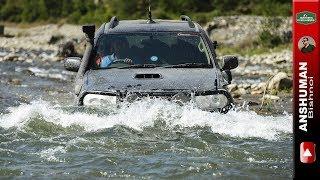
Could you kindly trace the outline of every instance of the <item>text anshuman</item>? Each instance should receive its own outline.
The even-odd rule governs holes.
[[[313,108],[314,88],[314,82],[313,77],[308,77],[308,63],[306,62],[299,62],[299,104],[298,102],[299,108],[298,110],[299,114],[299,129],[305,132],[309,131],[308,130],[308,120],[312,119],[313,117]]]

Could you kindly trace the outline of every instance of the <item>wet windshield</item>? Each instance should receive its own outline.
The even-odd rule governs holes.
[[[110,34],[101,36],[97,45],[97,52],[95,57],[94,68],[104,69],[105,68],[138,68],[161,67],[182,67],[211,67],[208,49],[200,36],[196,34],[182,33],[140,33],[138,34]]]

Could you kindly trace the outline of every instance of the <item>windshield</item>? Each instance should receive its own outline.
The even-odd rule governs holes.
[[[128,68],[159,67],[212,67],[210,61],[208,50],[203,40],[198,34],[182,33],[141,33],[137,34],[111,34],[100,36],[97,46],[97,52],[95,57],[94,68],[102,69],[107,68]]]

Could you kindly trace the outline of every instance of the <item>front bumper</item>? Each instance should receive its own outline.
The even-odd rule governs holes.
[[[110,96],[116,96],[117,98],[117,102],[122,102],[126,100],[130,102],[131,101],[136,99],[137,98],[130,99],[132,96],[142,98],[143,97],[153,97],[166,99],[171,101],[172,100],[176,100],[177,95],[183,95],[188,101],[192,100],[195,96],[206,96],[213,95],[222,94],[226,97],[228,102],[226,106],[222,108],[219,108],[212,111],[218,111],[224,113],[228,112],[232,107],[232,105],[234,102],[232,97],[229,92],[224,89],[219,89],[217,90],[201,91],[179,90],[164,90],[144,91],[140,91],[140,90],[136,92],[134,91],[108,91],[104,92],[98,91],[87,91],[83,92],[78,96],[76,98],[76,102],[78,106],[84,106],[83,101],[85,96],[89,94],[103,95]]]

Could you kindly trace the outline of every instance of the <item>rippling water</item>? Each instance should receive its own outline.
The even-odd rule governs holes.
[[[10,107],[6,113],[0,115],[0,176],[44,177],[71,178],[108,177],[126,177],[147,178],[164,177],[175,178],[196,177],[209,178],[213,177],[234,178],[239,177],[290,178],[292,174],[292,116],[285,114],[281,116],[261,116],[252,111],[242,110],[233,110],[227,114],[213,113],[202,111],[189,104],[182,106],[160,99],[146,99],[130,104],[124,104],[120,108],[108,107],[97,109],[87,109],[68,106],[62,106],[45,101],[35,101],[15,107]]]
[[[291,178],[293,169],[292,154],[292,116],[287,114],[271,116],[262,116],[243,108],[231,111],[227,114],[213,113],[202,111],[189,104],[182,106],[160,99],[146,99],[130,104],[124,104],[120,107],[107,107],[96,109],[88,109],[69,106],[72,101],[72,78],[74,74],[64,71],[61,64],[48,61],[37,61],[36,63],[18,62],[0,62],[0,177],[32,178],[43,177],[62,179],[67,178],[123,177],[136,178],[203,178],[210,179],[214,177],[230,179],[246,178]],[[14,84],[7,83],[14,78],[21,82]]]

